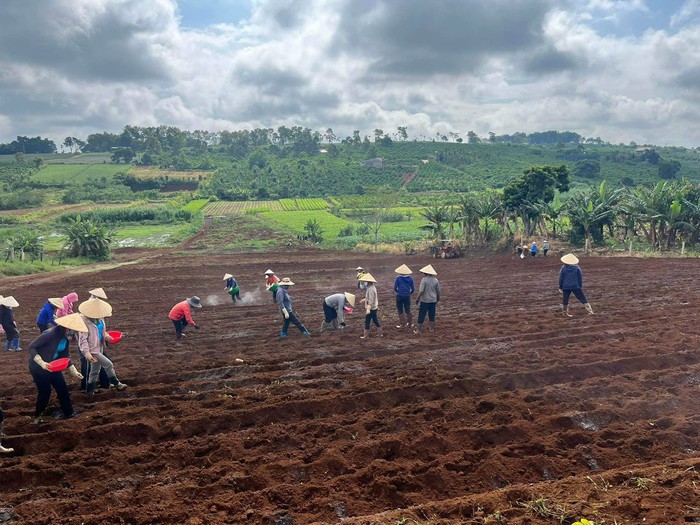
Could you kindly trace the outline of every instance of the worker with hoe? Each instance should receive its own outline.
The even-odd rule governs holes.
[[[379,337],[383,337],[383,331],[378,316],[378,296],[375,284],[376,284],[375,278],[369,273],[364,273],[359,279],[366,285],[366,293],[365,298],[361,300],[365,306],[365,318],[363,334],[360,338],[365,339],[369,338],[370,334],[370,329],[372,322],[377,327],[378,335]]]
[[[233,305],[236,303],[236,299],[240,300],[240,292],[239,287],[237,283],[232,274],[226,273],[223,279],[225,282],[225,289],[231,297]]]
[[[76,417],[71,401],[69,391],[62,371],[52,371],[49,363],[57,359],[70,358],[69,343],[75,332],[86,333],[88,329],[80,314],[71,314],[56,319],[58,325],[45,331],[29,345],[29,370],[37,387],[37,399],[33,424],[38,424],[42,422],[41,416],[48,405],[52,388],[56,391],[62,412],[62,416],[57,419],[67,419]],[[82,374],[71,364],[68,368],[69,374],[78,379],[83,379]]]
[[[578,264],[579,260],[575,255],[568,253],[560,259],[563,265],[560,271],[559,278],[559,290],[562,294],[562,311],[564,316],[571,317],[568,306],[570,294],[573,293],[578,300],[582,303],[589,314],[594,314],[593,310],[586,297],[582,289],[582,272]]]
[[[55,319],[56,311],[63,306],[60,298],[49,298],[42,308],[37,318],[36,322],[40,333],[56,325]]]
[[[176,333],[176,340],[179,341],[184,337],[183,330],[188,324],[193,325],[195,329],[199,330],[200,327],[195,322],[192,317],[191,308],[202,308],[200,297],[194,296],[178,303],[172,308],[169,314],[169,318],[173,323]]]
[[[407,265],[403,264],[394,270],[398,275],[395,280],[394,287],[394,291],[396,295],[396,305],[399,318],[399,322],[396,326],[397,329],[412,327],[412,318],[410,306],[411,302],[411,296],[415,291],[414,281],[411,276],[412,272]]]
[[[80,304],[79,310],[89,331],[79,334],[78,341],[80,351],[88,363],[88,376],[86,382],[86,393],[90,395],[99,393],[97,382],[101,371],[104,370],[109,380],[109,384],[113,386],[118,390],[122,390],[128,386],[117,379],[112,361],[104,353],[104,347],[106,343],[112,341],[112,337],[106,332],[104,318],[112,316],[112,306],[96,297]]]
[[[419,306],[419,313],[417,326],[415,333],[421,334],[423,330],[423,324],[427,314],[429,321],[429,331],[433,332],[435,328],[436,307],[440,297],[440,288],[438,279],[436,278],[437,274],[432,265],[427,265],[419,270],[423,275],[419,288],[418,296],[416,302]]]
[[[0,296],[0,325],[5,333],[6,338],[5,347],[5,351],[15,352],[19,352],[22,350],[19,346],[19,342],[20,332],[14,319],[13,312],[13,308],[18,307],[19,303],[12,296],[4,297]]]
[[[270,268],[265,273],[265,283],[266,289],[272,293],[273,303],[276,302],[276,295],[278,288],[278,284],[280,280],[274,273]]]
[[[352,311],[351,309],[355,304],[355,295],[347,292],[330,295],[323,300],[324,319],[319,332],[323,332],[330,326],[333,330],[344,329],[346,325],[344,317],[344,314]]]
[[[283,325],[280,333],[280,337],[287,337],[290,323],[293,323],[300,331],[304,335],[310,335],[310,332],[306,329],[293,312],[292,304],[292,300],[288,292],[288,287],[296,285],[287,276],[277,283],[278,284],[275,301],[279,306],[280,311],[283,316]]]

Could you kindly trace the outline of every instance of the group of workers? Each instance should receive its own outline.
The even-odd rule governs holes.
[[[532,258],[536,258],[539,252],[538,246],[536,242],[532,242],[531,246],[525,245],[516,245],[516,251],[519,257],[524,259],[528,252]],[[541,249],[543,257],[547,257],[550,246],[548,240],[544,240],[543,244]]]

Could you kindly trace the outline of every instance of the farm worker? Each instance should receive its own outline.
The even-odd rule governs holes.
[[[536,242],[533,242],[530,249],[531,257],[536,257],[538,248]]]
[[[191,315],[191,308],[201,308],[202,305],[199,297],[194,296],[178,303],[172,308],[169,314],[169,317],[172,321],[176,331],[176,340],[180,340],[184,337],[183,330],[189,324],[193,325],[195,329],[199,330],[200,326],[196,324]]]
[[[548,240],[545,240],[542,246],[543,256],[547,258],[547,254],[550,248],[550,246]]]
[[[276,302],[276,294],[280,280],[274,273],[270,268],[264,274],[266,279],[265,283],[266,289],[272,293],[273,299],[273,303]]]
[[[336,330],[339,329],[344,329],[346,325],[344,317],[344,314],[352,311],[351,309],[355,304],[355,295],[347,292],[330,295],[323,300],[324,319],[319,332],[322,332],[329,326]]]
[[[359,265],[356,269],[357,275],[356,274],[357,284],[357,288],[361,290],[365,290],[366,288],[366,283],[365,283],[360,279],[365,272],[364,268],[360,266]]]
[[[403,264],[394,270],[398,275],[395,280],[394,287],[394,291],[396,295],[396,305],[400,323],[395,326],[399,329],[405,327],[410,328],[412,325],[412,316],[410,308],[411,296],[415,291],[414,281],[411,276],[412,272],[407,265]]]
[[[363,302],[365,306],[365,318],[363,334],[360,338],[365,339],[369,338],[371,322],[373,322],[377,328],[379,337],[383,337],[383,330],[378,318],[378,297],[376,287],[375,285],[376,281],[372,275],[368,273],[364,273],[360,278],[362,282],[366,284],[366,293],[365,298],[360,302]]]
[[[56,327],[55,315],[58,308],[62,308],[63,305],[60,298],[49,298],[38,315],[36,322],[40,333],[55,325]]]
[[[67,315],[73,314],[73,304],[79,300],[78,293],[72,292],[61,299],[63,307],[58,309],[57,308],[56,317],[61,317]]]
[[[109,300],[103,288],[99,287],[89,291],[90,297],[91,298],[96,298],[105,301]]]
[[[80,354],[81,366],[81,374],[85,377],[81,382],[80,389],[86,392],[87,384],[87,377],[89,374],[88,362],[83,354]],[[100,299],[104,301],[108,299],[107,295],[103,288],[99,287],[89,291],[90,299]],[[102,366],[99,375],[99,386],[107,390],[111,385],[110,380]],[[106,347],[103,347],[102,354],[109,359],[109,355],[106,352]],[[107,333],[106,324],[103,328],[104,332]],[[104,319],[102,319],[103,325],[104,323]]]
[[[225,288],[231,297],[233,304],[237,303],[236,302],[236,298],[240,300],[240,291],[236,281],[232,275],[228,273],[224,274]]]
[[[293,286],[295,284],[289,278],[285,277],[278,284],[276,295],[275,302],[279,304],[279,308],[284,318],[280,337],[286,337],[290,323],[292,323],[301,331],[303,335],[310,335],[310,333],[303,325],[292,311],[292,300],[288,292],[289,286]]]
[[[423,329],[423,324],[427,314],[429,321],[429,332],[435,331],[435,324],[436,308],[437,304],[440,299],[440,288],[438,279],[436,278],[437,274],[432,265],[427,265],[419,270],[423,275],[419,288],[418,296],[416,302],[419,306],[419,313],[417,327],[414,333],[422,333]]]
[[[518,244],[516,247],[516,251],[518,256],[522,258],[523,256],[523,247]]]
[[[562,310],[564,316],[571,317],[568,305],[570,294],[573,293],[576,297],[584,306],[586,310],[589,314],[594,314],[591,306],[588,302],[582,288],[582,271],[578,265],[579,260],[574,254],[567,254],[561,258],[561,262],[564,263],[560,271],[559,278],[559,290],[562,294]]]
[[[3,435],[2,430],[4,419],[4,413],[1,407],[0,408],[0,453],[9,454],[14,452],[14,448],[6,448],[2,446],[2,439]]]
[[[6,336],[5,351],[18,352],[22,350],[19,346],[19,338],[20,334],[13,316],[13,308],[19,306],[19,303],[11,296],[0,298],[0,323]]]
[[[103,319],[112,315],[112,307],[107,303],[96,297],[80,304],[79,310],[88,329],[86,333],[79,334],[78,341],[80,352],[88,362],[89,374],[86,380],[86,394],[98,394],[97,383],[101,370],[104,369],[111,385],[118,390],[122,390],[128,386],[117,379],[112,361],[103,353],[105,343],[112,341],[112,337],[105,331],[105,324]]]
[[[62,412],[63,420],[76,417],[71,401],[69,392],[62,372],[49,372],[49,362],[61,358],[70,358],[69,349],[70,339],[75,332],[87,332],[88,328],[79,314],[71,314],[57,319],[57,326],[45,331],[29,345],[29,370],[37,387],[37,397],[34,424],[42,423],[41,417],[50,399],[52,386],[57,393]],[[68,370],[71,375],[78,379],[83,379],[82,373],[81,375],[72,363]]]

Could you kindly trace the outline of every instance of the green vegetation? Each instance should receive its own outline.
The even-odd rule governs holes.
[[[64,245],[64,249],[73,257],[84,257],[93,258],[99,260],[104,260],[109,257],[110,247],[114,233],[104,225],[95,223],[89,219],[82,218],[79,214],[74,218],[70,218],[65,228],[67,239]]]
[[[107,177],[111,177],[118,173],[123,172],[129,168],[127,167],[110,164],[48,164],[35,174],[34,181],[48,185],[63,187],[68,183],[74,184],[77,183],[85,184],[99,178]]]

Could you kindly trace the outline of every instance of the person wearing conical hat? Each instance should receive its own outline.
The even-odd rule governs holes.
[[[56,317],[60,317],[73,314],[73,306],[79,299],[78,293],[73,292],[68,294],[61,299],[63,307],[58,309],[57,308]]]
[[[574,255],[570,253],[560,258],[563,265],[560,271],[559,278],[559,290],[562,294],[562,311],[564,316],[569,317],[573,317],[569,312],[569,299],[571,292],[582,303],[589,314],[594,314],[593,310],[584,293],[582,287],[582,272],[578,264],[580,260]]]
[[[56,326],[55,317],[57,309],[63,306],[60,298],[49,298],[38,315],[36,323],[40,333],[41,333],[51,327]]]
[[[536,242],[533,242],[530,248],[530,253],[532,258],[535,258],[537,255],[538,248]]]
[[[545,239],[542,246],[543,257],[547,257],[548,252],[550,248],[550,244],[549,244],[548,240]]]
[[[14,452],[14,448],[7,448],[3,446],[2,447],[2,442],[3,434],[2,430],[4,419],[4,413],[2,409],[2,407],[0,407],[0,453],[5,454],[10,454]]]
[[[331,295],[325,298],[323,302],[324,320],[321,325],[320,332],[324,332],[329,326],[335,330],[340,329],[344,329],[346,325],[344,315],[346,312],[353,311],[349,309],[355,306],[355,295],[351,293],[345,292]]]
[[[429,321],[429,332],[435,331],[436,306],[440,299],[440,288],[438,279],[436,278],[437,273],[431,265],[427,265],[419,270],[423,275],[420,285],[416,303],[419,305],[419,313],[417,325],[415,332],[419,334],[423,332],[423,325],[427,314]]]
[[[227,273],[224,275],[225,287],[226,291],[228,292],[231,297],[233,305],[236,303],[236,299],[240,300],[240,290],[235,279],[232,274]]]
[[[394,270],[398,275],[395,280],[394,287],[394,291],[396,295],[396,305],[400,323],[396,325],[397,330],[405,327],[410,328],[412,325],[412,316],[410,307],[411,303],[411,296],[415,291],[415,287],[413,279],[411,276],[412,272],[407,265],[403,264]]]
[[[194,296],[176,304],[171,310],[168,317],[173,323],[176,333],[176,340],[179,341],[184,337],[183,331],[188,324],[193,326],[197,331],[200,327],[195,322],[192,317],[191,308],[202,308],[200,297]]]
[[[86,391],[87,387],[87,378],[89,375],[89,363],[81,352],[80,356],[81,366],[81,373],[85,376],[81,383],[80,387],[81,391]],[[89,290],[90,299],[100,299],[104,301],[108,300],[107,294],[102,287]],[[98,383],[101,388],[106,389],[110,388],[111,385],[110,380],[106,373],[104,368],[101,368],[99,375]],[[103,332],[107,333],[106,323],[104,319],[101,319],[103,327]],[[107,358],[111,357],[106,353],[106,346],[103,346],[103,353]]]
[[[86,394],[98,394],[97,383],[101,370],[104,370],[109,379],[109,383],[118,390],[123,390],[127,385],[120,382],[116,375],[112,361],[103,352],[105,343],[113,340],[105,330],[104,318],[112,315],[112,307],[107,303],[96,297],[80,304],[78,308],[87,327],[87,332],[79,334],[78,341],[80,352],[88,363],[89,374],[86,380]]]
[[[57,359],[70,357],[69,346],[72,335],[76,332],[82,333],[88,330],[80,314],[71,314],[56,319],[58,325],[45,331],[29,345],[29,370],[37,387],[37,399],[33,423],[38,424],[42,422],[41,417],[49,402],[52,388],[56,391],[64,420],[76,417],[71,401],[70,394],[62,372],[51,372],[49,363]],[[82,380],[82,375],[72,363],[68,368],[69,375]]]
[[[265,279],[265,283],[266,289],[272,293],[273,303],[277,302],[276,301],[276,295],[278,288],[278,284],[280,280],[274,273],[270,268],[264,273]]]
[[[18,307],[19,304],[13,296],[0,298],[0,323],[5,333],[6,338],[5,347],[5,351],[14,352],[22,351],[19,345],[20,341],[20,332],[14,319],[13,312],[13,308]]]
[[[369,273],[364,273],[359,279],[366,284],[366,293],[365,298],[360,302],[364,303],[365,309],[365,318],[363,334],[360,338],[365,339],[369,338],[371,325],[373,322],[377,329],[379,337],[383,337],[383,331],[378,316],[378,295],[376,287],[376,279]]]
[[[275,301],[279,306],[280,311],[283,317],[283,325],[280,333],[280,337],[287,337],[290,323],[293,323],[300,331],[304,335],[310,335],[310,332],[305,328],[301,322],[293,312],[292,303],[293,302],[288,292],[288,288],[296,284],[289,279],[291,278],[285,277],[278,282]]]
[[[108,300],[106,293],[103,288],[99,287],[100,288],[96,288],[89,291],[90,297],[91,298],[95,298],[100,299],[106,301]]]
[[[359,266],[356,269],[357,288],[361,290],[365,290],[366,288],[366,283],[361,280],[362,275],[366,273],[366,271],[363,267]]]

